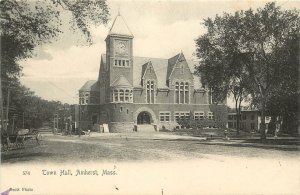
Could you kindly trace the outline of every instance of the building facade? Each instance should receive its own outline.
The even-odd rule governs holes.
[[[133,55],[134,50],[133,45],[134,37],[127,25],[122,16],[118,15],[115,19],[113,24],[106,38],[106,53],[101,55],[99,75],[97,81],[89,81],[79,90],[80,98],[80,119],[82,128],[95,128],[95,124],[108,124],[110,132],[132,132],[133,130],[142,131],[152,131],[161,129],[163,125],[167,129],[174,129],[178,125],[176,121],[180,118],[187,118],[192,115],[196,120],[200,120],[205,117],[213,119],[211,120],[222,118],[227,120],[227,116],[223,114],[219,116],[215,110],[223,109],[226,110],[226,105],[211,105],[211,94],[207,88],[201,84],[199,77],[193,74],[193,70],[196,63],[186,59],[183,53],[181,52],[174,56],[167,59],[143,57],[138,57]]]
[[[240,126],[240,130],[246,131],[249,132],[253,131],[258,132],[260,128],[261,122],[261,118],[260,114],[258,110],[241,110]],[[228,113],[228,128],[233,129],[237,129],[237,116],[236,112],[233,111]],[[271,118],[272,117],[267,116],[265,118],[266,129],[267,131]]]

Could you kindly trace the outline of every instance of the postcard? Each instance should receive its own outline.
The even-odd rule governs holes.
[[[1,144],[0,189],[1,195],[80,194],[242,194],[300,194],[300,161],[299,99],[298,81],[299,75],[299,56],[300,4],[296,1],[168,1],[114,1],[92,0],[88,1],[50,0],[20,1],[6,0],[1,2],[1,79],[0,86]]]

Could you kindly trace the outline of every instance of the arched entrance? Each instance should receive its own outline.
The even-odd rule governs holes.
[[[149,113],[145,111],[141,112],[140,112],[137,117],[137,123],[138,125],[145,124],[151,124],[151,117],[150,113]]]

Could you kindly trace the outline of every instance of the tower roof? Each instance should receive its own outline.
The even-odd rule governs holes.
[[[120,12],[116,17],[108,34],[109,35],[120,35],[133,37],[133,35],[130,30],[124,19],[120,14]]]

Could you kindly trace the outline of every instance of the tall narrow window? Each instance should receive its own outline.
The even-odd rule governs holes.
[[[124,90],[121,89],[119,92],[119,96],[120,100],[118,101],[123,102],[124,102]]]
[[[129,102],[129,98],[130,94],[129,95],[129,90],[125,90],[125,102]]]
[[[184,92],[183,94],[184,90],[184,84],[182,81],[180,84],[180,103],[183,104],[184,104]]]
[[[149,81],[148,79],[146,86],[146,99],[147,103],[154,103],[155,93],[155,82],[153,81]]]
[[[184,74],[184,68],[182,64],[180,67],[180,70],[181,74]]]
[[[179,84],[177,81],[175,84],[175,103],[179,104]]]
[[[184,101],[185,103],[189,103],[189,83],[186,82],[184,88],[184,97],[185,95]]]
[[[151,98],[150,93],[150,81],[147,81],[146,90],[147,95],[146,93],[147,98],[146,96],[147,100],[147,103],[150,103],[150,96]]]
[[[119,90],[115,89],[113,95],[114,93],[113,97],[114,95],[114,102],[118,102],[119,101],[118,98],[118,94],[119,96],[118,91]]]
[[[175,103],[180,104],[188,104],[189,102],[189,83],[187,82],[176,82],[175,85]]]
[[[149,70],[150,74],[152,71],[152,67],[150,65]]]
[[[150,86],[150,91],[151,95],[150,98],[151,96],[150,103],[154,103],[154,81],[151,81]]]
[[[129,96],[130,102],[133,102],[133,92],[134,91],[130,90],[130,95]]]

